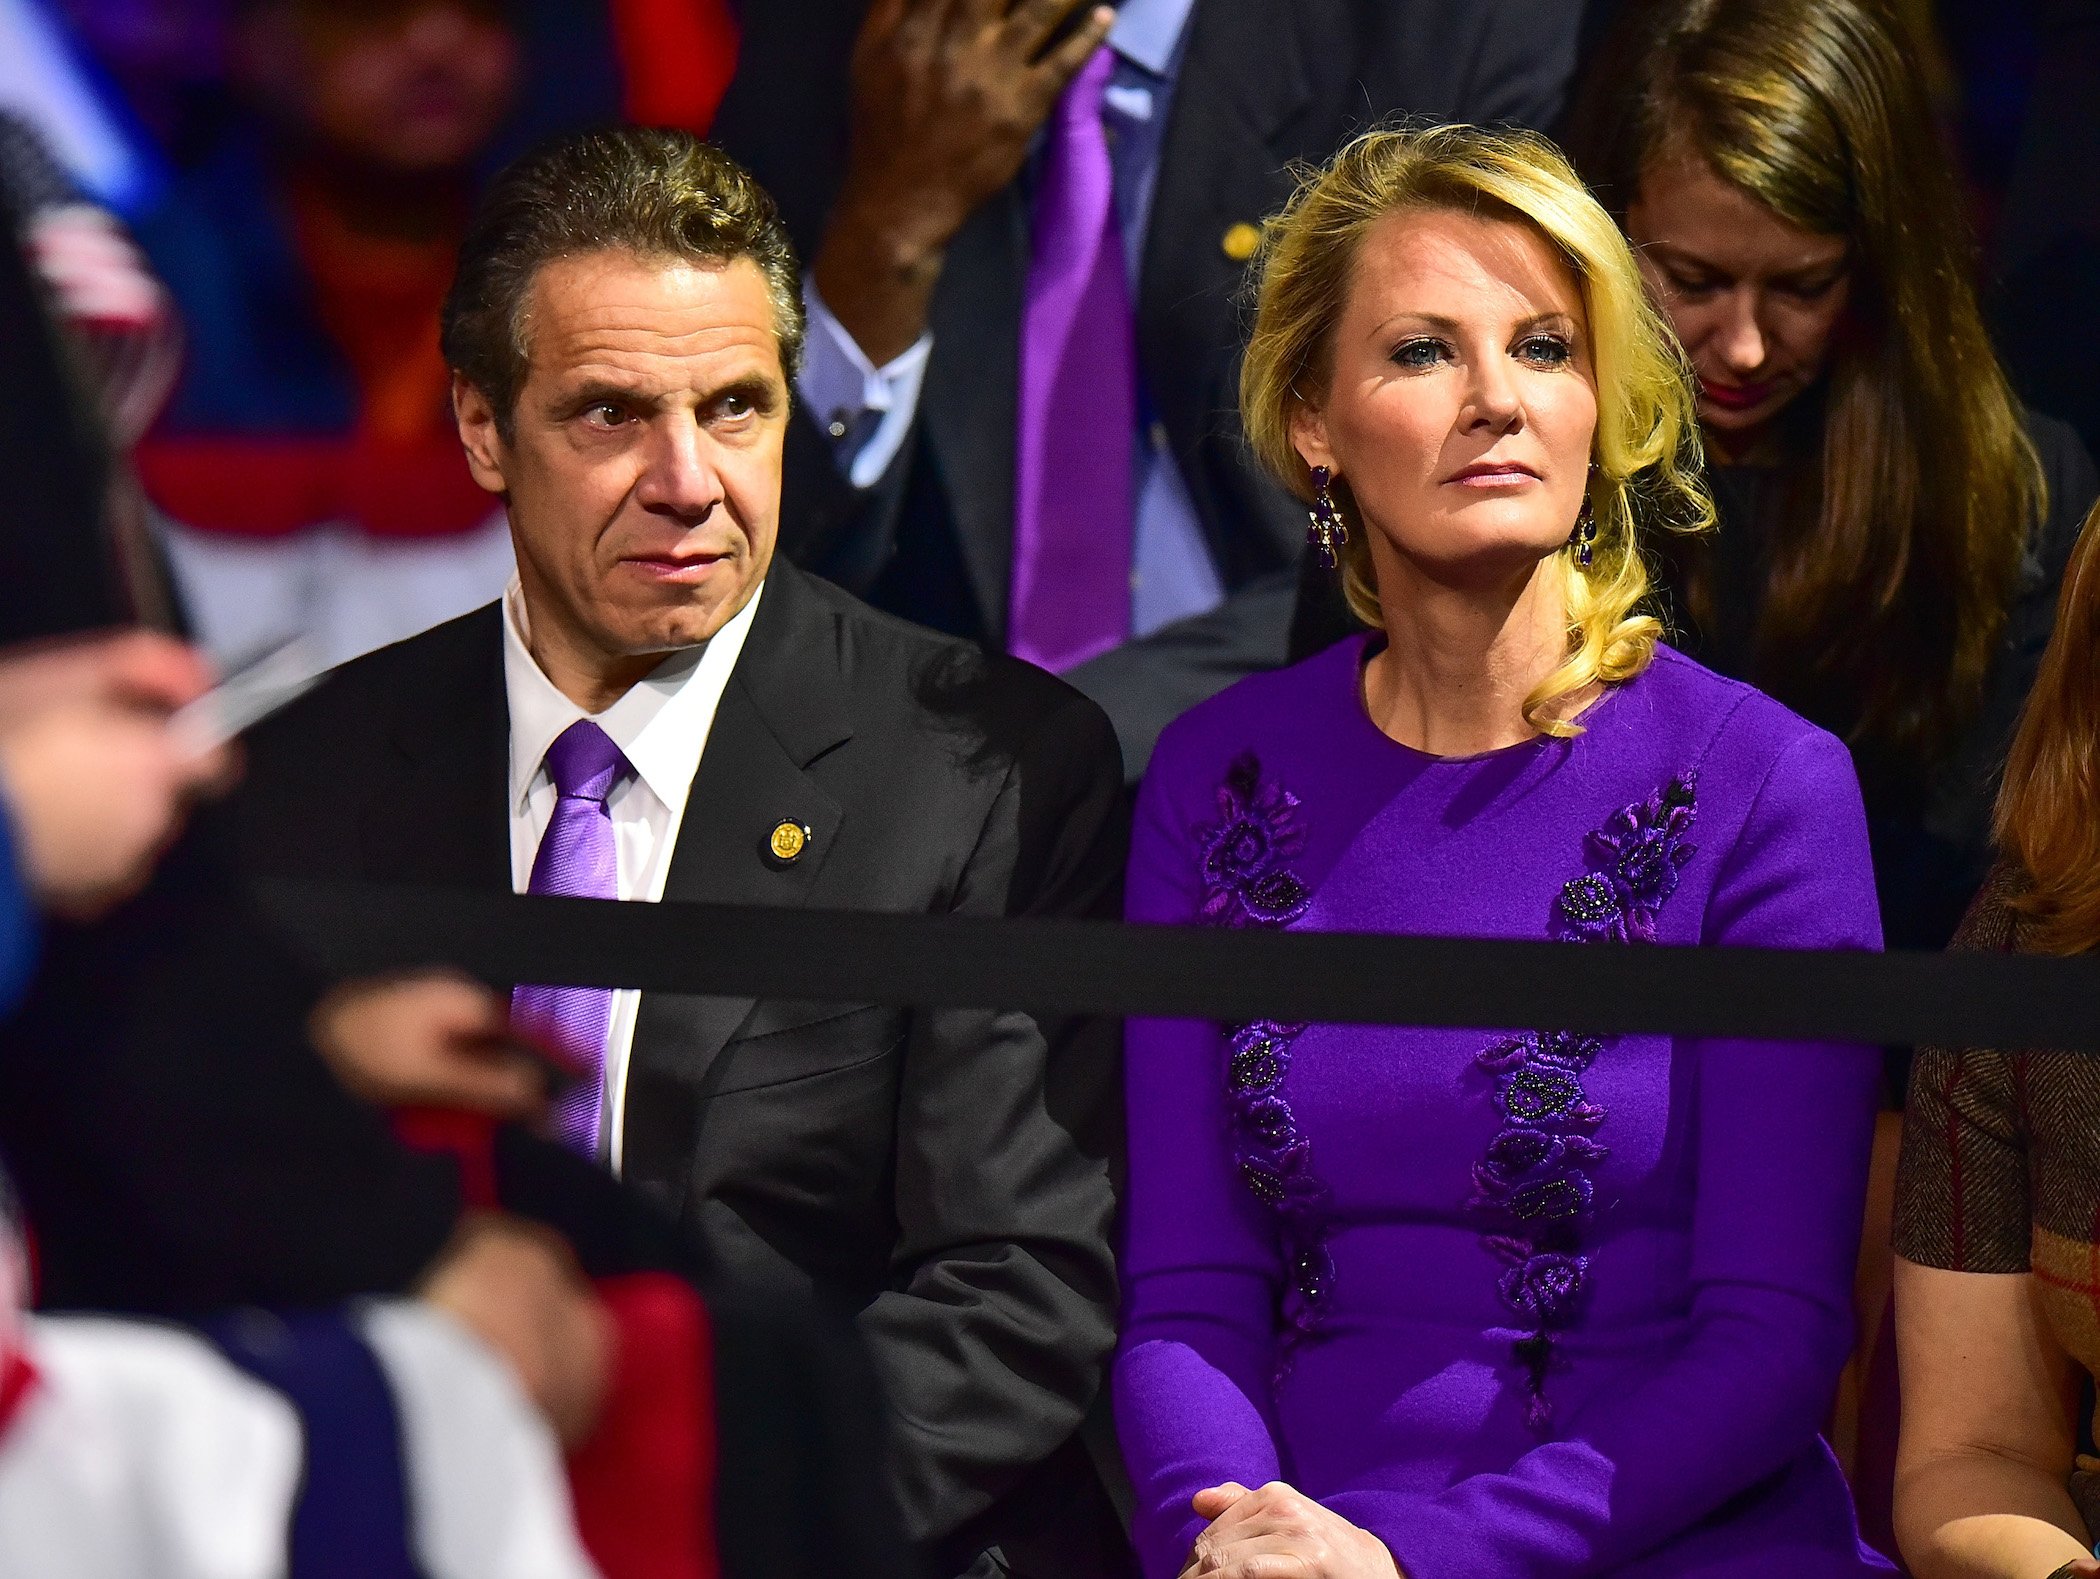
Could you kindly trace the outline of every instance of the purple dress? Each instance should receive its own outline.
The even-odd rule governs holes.
[[[1855,1576],[1889,1566],[1859,1544],[1848,1489],[1819,1432],[1852,1340],[1851,1290],[1879,1071],[1878,1053],[1860,1047],[1559,1033],[1132,1021],[1129,1032],[1128,1314],[1113,1377],[1120,1434],[1138,1494],[1138,1537],[1148,1576],[1173,1579],[1201,1528],[1189,1498],[1212,1483],[1285,1480],[1384,1540],[1410,1579],[1541,1579],[1589,1574]],[[1860,795],[1846,748],[1768,699],[1670,652],[1590,707],[1577,740],[1537,740],[1469,759],[1435,759],[1385,738],[1362,710],[1363,637],[1293,668],[1245,681],[1181,719],[1162,739],[1141,796],[1128,905],[1136,921],[1517,938],[1877,949],[1880,933]]]

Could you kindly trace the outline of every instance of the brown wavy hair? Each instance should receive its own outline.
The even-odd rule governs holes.
[[[1795,226],[1849,241],[1853,292],[1820,393],[1820,429],[1801,436],[1806,461],[1770,547],[1750,678],[1851,741],[1868,775],[1927,767],[1944,758],[1977,710],[2006,625],[2026,538],[2046,506],[2046,484],[2019,405],[1990,345],[1969,277],[1973,250],[1949,153],[1939,138],[1925,84],[1910,66],[1911,27],[1881,0],[1632,0],[1592,69],[1570,133],[1577,162],[1621,221],[1651,163],[1682,150],[1701,155],[1718,176]],[[1689,555],[1676,579],[1687,612],[1710,628],[1715,596],[1702,561]],[[1813,394],[1798,402],[1797,426],[1816,421]]]
[[[2010,752],[1997,807],[1996,833],[2003,854],[2022,869],[2031,886],[2012,903],[2028,922],[2021,930],[2022,944],[2046,953],[2077,954],[2100,948],[2100,525],[2100,506],[2087,518],[2067,566],[2058,602],[2054,634],[2042,660]]]

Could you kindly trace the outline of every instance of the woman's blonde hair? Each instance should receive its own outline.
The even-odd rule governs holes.
[[[1633,255],[1617,227],[1550,142],[1526,132],[1448,125],[1365,133],[1307,178],[1267,229],[1258,268],[1256,319],[1240,380],[1244,427],[1261,462],[1302,500],[1312,497],[1309,475],[1291,440],[1294,416],[1321,403],[1331,374],[1333,341],[1366,234],[1389,214],[1414,211],[1456,211],[1523,223],[1550,243],[1574,274],[1584,297],[1599,407],[1587,500],[1597,532],[1587,571],[1565,550],[1560,556],[1568,620],[1568,657],[1525,701],[1526,722],[1546,733],[1569,737],[1580,730],[1552,715],[1552,704],[1593,683],[1631,680],[1649,664],[1662,626],[1643,609],[1651,586],[1639,538],[1643,529],[1702,531],[1712,524],[1688,369],[1677,343],[1648,300]],[[1366,528],[1343,479],[1336,492],[1351,529],[1340,556],[1345,595],[1353,613],[1368,625],[1381,623]]]

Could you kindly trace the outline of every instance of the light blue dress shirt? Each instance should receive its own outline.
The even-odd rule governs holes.
[[[1108,136],[1128,275],[1136,295],[1171,101],[1194,0],[1124,0],[1108,41],[1118,60],[1105,95],[1103,117]],[[806,280],[810,333],[798,391],[831,437],[838,466],[855,486],[872,487],[896,458],[911,430],[932,345],[930,332],[885,366],[873,365]],[[1218,606],[1225,590],[1188,490],[1172,457],[1164,427],[1141,404],[1142,427],[1134,445],[1136,514],[1132,584],[1133,632],[1139,637]]]

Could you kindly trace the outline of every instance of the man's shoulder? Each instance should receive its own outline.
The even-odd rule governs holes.
[[[267,760],[290,751],[331,753],[357,744],[363,735],[402,717],[439,705],[480,674],[501,673],[501,606],[493,602],[403,640],[354,658],[328,671],[312,690],[252,732],[246,742],[251,760]]]
[[[837,635],[838,668],[855,710],[855,723],[915,736],[961,737],[1001,755],[1017,757],[1045,735],[1114,748],[1114,732],[1100,706],[1068,683],[1034,665],[879,611],[837,586],[807,572],[797,572],[799,584],[832,623]]]

